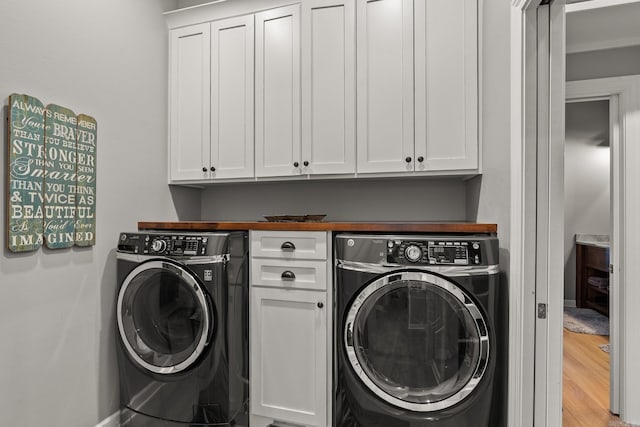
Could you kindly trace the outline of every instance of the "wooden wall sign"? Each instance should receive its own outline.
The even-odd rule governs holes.
[[[44,107],[40,101],[27,95],[13,94],[9,97],[10,109],[10,119],[8,134],[7,225],[8,247],[12,252],[34,251],[43,244],[52,249],[94,245],[96,233],[96,184],[97,122],[93,117],[83,114],[76,116],[70,109],[53,104]]]
[[[79,114],[78,121],[76,139],[77,158],[76,203],[75,244],[78,246],[87,246],[95,244],[95,231],[96,225],[95,221],[96,207],[96,166],[97,134],[97,122],[93,117],[83,114]]]
[[[37,99],[28,95],[12,94],[9,98],[8,153],[7,203],[7,232],[9,249],[14,252],[30,251],[38,249],[42,245],[43,227],[43,182],[45,166],[44,159],[44,105]]]
[[[46,107],[45,116],[45,159],[46,171],[44,183],[44,200],[45,204],[44,233],[46,246],[51,249],[64,248],[73,246],[75,238],[75,214],[76,156],[76,138],[77,118],[71,110],[54,104],[50,104]]]

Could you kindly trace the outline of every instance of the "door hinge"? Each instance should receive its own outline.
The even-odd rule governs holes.
[[[612,274],[614,273],[614,268],[613,264],[610,264],[609,267],[609,273]]]
[[[546,319],[547,315],[547,304],[543,303],[538,303],[537,312],[537,318],[540,319]]]

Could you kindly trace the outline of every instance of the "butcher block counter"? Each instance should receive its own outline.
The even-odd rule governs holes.
[[[259,221],[192,221],[166,222],[140,221],[138,225],[139,230],[188,231],[198,231],[202,232],[215,231],[250,230],[295,231],[324,231],[357,232],[387,232],[428,233],[497,233],[497,224],[491,224],[456,222],[451,223],[435,222],[328,222],[324,221],[306,222],[297,222],[291,221],[281,222]]]

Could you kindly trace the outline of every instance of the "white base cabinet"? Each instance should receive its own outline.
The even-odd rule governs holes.
[[[330,238],[326,232],[285,232],[251,231],[250,340],[250,411],[252,427],[264,427],[271,424],[313,427],[326,427],[330,419],[330,389],[328,380],[331,372],[331,301],[329,280],[330,276]]]

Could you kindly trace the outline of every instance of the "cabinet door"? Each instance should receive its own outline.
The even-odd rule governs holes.
[[[416,133],[415,154],[416,158],[422,157],[425,161],[416,163],[416,170],[461,170],[478,168],[478,11],[477,0],[430,0],[416,2],[415,8],[416,56]]]
[[[215,168],[211,175],[215,178],[233,178],[252,177],[254,156],[253,146],[254,60],[254,38],[253,15],[212,22],[211,27],[211,53],[212,57],[211,78],[211,167]]]
[[[270,10],[256,14],[256,87],[255,104],[256,112],[256,177],[297,175],[301,173],[300,162],[300,11],[299,4]]]
[[[357,116],[358,121],[357,160],[357,172],[392,172],[413,170],[414,134],[413,36],[413,0],[357,0]]]
[[[203,170],[207,165],[210,153],[210,26],[208,23],[178,29],[170,31],[170,120],[170,181],[201,179],[208,177],[208,172]]]
[[[326,426],[327,378],[327,320],[326,293],[321,292],[251,287],[251,320],[251,364],[250,368],[251,376],[251,414],[308,426]]]
[[[355,6],[355,0],[311,0],[302,4],[301,40],[302,51],[302,172],[310,174],[334,174],[355,172]]]

